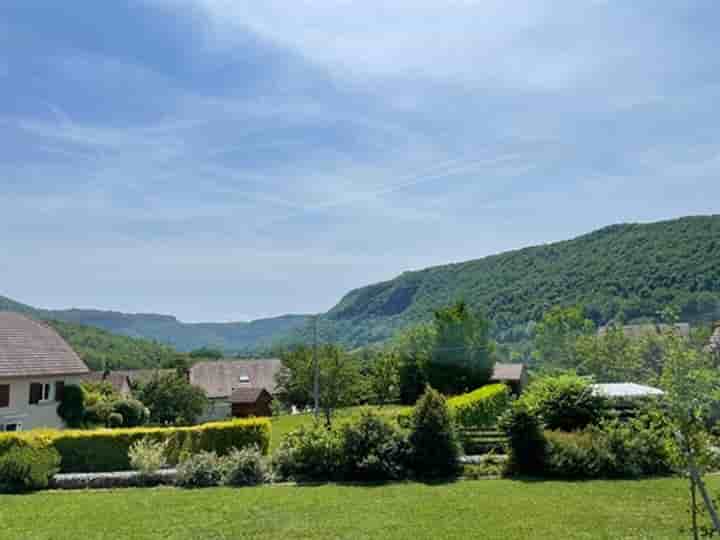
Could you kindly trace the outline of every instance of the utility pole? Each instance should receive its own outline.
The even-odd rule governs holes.
[[[314,381],[313,385],[314,405],[314,410],[316,421],[319,415],[319,394],[320,390],[319,371],[318,351],[317,350],[318,344],[317,329],[318,317],[316,314],[313,318],[313,363]]]

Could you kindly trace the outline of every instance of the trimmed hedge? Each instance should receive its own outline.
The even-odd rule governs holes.
[[[460,429],[470,429],[485,428],[495,426],[499,417],[506,411],[511,402],[511,395],[508,387],[503,384],[495,384],[482,387],[472,392],[449,399],[447,404],[454,415],[454,419]]]
[[[181,457],[205,451],[215,452],[219,455],[227,455],[232,449],[256,446],[264,454],[268,454],[270,439],[270,422],[265,419],[249,419],[212,423],[191,427],[163,428],[103,429],[90,431],[72,430],[59,431],[43,430],[22,433],[0,434],[0,455],[13,447],[30,445],[39,438],[55,448],[62,458],[61,473],[85,472],[110,472],[131,470],[128,451],[135,442],[146,438],[168,444],[168,463],[174,465],[181,461]]]

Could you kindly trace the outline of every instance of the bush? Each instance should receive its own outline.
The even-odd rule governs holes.
[[[376,481],[395,480],[403,478],[407,476],[411,455],[411,449],[407,438],[394,426],[376,414],[365,411],[357,422],[343,425],[340,435],[341,441],[341,468],[343,479],[350,480]]]
[[[222,483],[224,475],[224,463],[215,452],[200,452],[185,459],[177,466],[177,473],[176,482],[178,486],[186,488],[198,488],[218,486]]]
[[[108,429],[92,430],[69,430],[61,431],[51,430],[0,434],[0,455],[4,448],[26,443],[38,438],[45,440],[58,451],[62,459],[61,466],[62,472],[102,472],[125,471],[130,469],[129,450],[132,445],[141,439],[148,438],[154,441],[167,442],[167,454],[168,464],[173,465],[178,463],[181,455],[197,453],[201,451],[213,451],[220,455],[227,455],[232,449],[256,446],[264,453],[268,451],[270,439],[270,422],[261,418],[221,422],[183,428],[140,428],[116,430]]]
[[[540,416],[547,430],[577,431],[598,422],[605,416],[608,406],[605,398],[594,393],[589,383],[585,380],[574,375],[564,375],[557,377],[548,377],[540,379],[533,383],[521,399],[527,406],[530,412]]]
[[[105,401],[97,401],[92,405],[86,407],[84,415],[84,421],[86,426],[98,426],[121,427],[123,421],[122,414],[114,413],[112,403]],[[110,417],[115,414],[118,414],[120,422],[119,424],[110,424]],[[117,417],[112,421],[117,422]]]
[[[224,458],[224,469],[223,480],[225,484],[233,486],[252,486],[261,484],[265,481],[267,470],[265,461],[259,449],[255,447],[251,447],[240,450],[236,449]]]
[[[68,427],[76,428],[82,426],[85,412],[84,403],[85,397],[84,392],[80,386],[74,385],[69,385],[64,387],[62,399],[61,403],[57,406],[57,413],[63,420]]]
[[[124,421],[122,414],[115,412],[109,414],[107,424],[109,428],[119,428],[123,427]]]
[[[0,455],[0,492],[8,492],[12,493],[43,489],[47,488],[50,478],[59,471],[60,456],[54,448],[38,443],[39,444],[17,445]]]
[[[588,432],[546,432],[547,446],[547,454],[544,474],[550,476],[571,479],[590,479],[603,477],[608,469],[612,468],[611,463],[612,457],[602,445],[595,444],[596,442]]]
[[[421,478],[447,478],[455,476],[460,472],[460,447],[446,400],[441,394],[428,386],[424,394],[417,403],[413,415],[411,432],[409,439],[412,449],[412,467],[416,475]]]
[[[130,466],[144,475],[150,475],[155,473],[163,467],[166,463],[166,458],[167,442],[153,441],[147,437],[136,442],[130,447],[129,454],[129,458]]]
[[[341,470],[341,442],[337,432],[316,424],[311,427],[303,427],[286,435],[275,454],[273,460],[276,474],[281,478],[301,481],[306,480],[320,480],[324,481],[337,479]]]
[[[449,399],[447,403],[453,413],[457,425],[463,428],[470,429],[494,426],[502,413],[506,411],[511,401],[509,388],[504,383],[485,386],[472,392]]]
[[[501,418],[499,424],[501,428],[505,433],[508,439],[509,451],[509,459],[507,465],[507,472],[511,474],[526,475],[539,475],[544,472],[547,446],[540,421],[529,409],[524,402],[518,400]]]
[[[123,426],[130,428],[137,427],[145,424],[150,419],[146,408],[140,401],[132,399],[127,399],[114,402],[112,406],[113,408],[113,412],[122,415],[123,421]]]

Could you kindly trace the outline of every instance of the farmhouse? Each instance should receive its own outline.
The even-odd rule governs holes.
[[[210,401],[210,406],[201,421],[209,421],[221,419],[231,416],[269,416],[272,397],[275,391],[275,377],[282,367],[280,359],[210,361],[197,363],[190,369],[189,376],[190,383],[204,389]]]
[[[69,384],[78,384],[82,376],[88,373],[88,368],[67,343],[48,325],[15,313],[0,312],[0,431],[19,431],[42,427],[62,428],[63,423],[57,412],[57,406],[62,399],[65,386]]]

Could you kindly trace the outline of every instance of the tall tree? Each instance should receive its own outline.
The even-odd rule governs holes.
[[[578,363],[576,346],[576,341],[579,337],[593,335],[595,328],[593,322],[585,317],[582,308],[576,307],[555,307],[546,312],[539,323],[534,328],[534,348],[533,355],[535,359],[545,367],[565,369],[576,367]]]
[[[177,373],[156,374],[148,381],[140,386],[136,393],[138,398],[150,411],[150,419],[152,423],[160,424],[193,425],[206,409],[208,401],[204,390],[189,383],[186,378]]]
[[[389,350],[378,352],[369,364],[368,371],[369,384],[373,399],[378,405],[383,405],[399,398],[400,392],[400,357],[395,351]]]
[[[479,387],[488,382],[492,374],[494,364],[493,355],[494,347],[489,337],[490,323],[483,314],[473,313],[464,301],[436,311],[434,315],[434,324],[436,337],[431,358],[427,368],[427,378],[430,385],[446,395],[459,394]]]
[[[433,354],[436,338],[436,332],[434,326],[427,324],[421,324],[407,329],[396,336],[393,345],[393,349],[399,357],[399,390],[401,403],[409,405],[414,404],[423,393],[427,384],[427,367]]]

